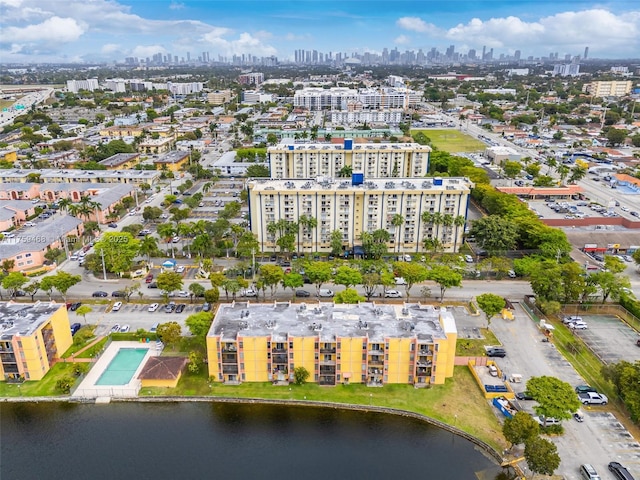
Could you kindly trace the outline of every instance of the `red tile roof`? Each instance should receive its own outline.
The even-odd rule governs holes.
[[[155,356],[148,359],[137,379],[146,380],[174,380],[179,377],[189,361],[186,357],[165,357]]]

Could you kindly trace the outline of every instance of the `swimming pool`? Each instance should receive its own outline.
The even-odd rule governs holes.
[[[148,348],[121,348],[111,361],[95,384],[96,385],[111,385],[109,386],[125,385],[130,382],[135,372],[148,352]]]

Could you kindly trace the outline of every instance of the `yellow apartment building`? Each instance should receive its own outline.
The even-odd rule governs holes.
[[[140,154],[136,153],[119,153],[111,156],[99,162],[101,165],[105,166],[107,170],[128,170],[133,168],[138,162],[140,158]]]
[[[361,233],[383,229],[392,234],[388,246],[389,252],[406,253],[416,253],[424,251],[424,240],[437,239],[445,252],[456,252],[462,242],[472,182],[465,178],[409,178],[363,179],[357,180],[353,179],[331,178],[284,180],[256,179],[248,181],[250,230],[255,234],[263,252],[276,251],[277,233],[269,230],[269,224],[283,220],[295,222],[303,216],[316,218],[317,226],[313,228],[303,226],[297,238],[297,251],[331,252],[331,233],[336,230],[341,232],[345,250],[361,245]],[[398,215],[402,215],[403,223],[398,225],[392,221]]]
[[[337,177],[343,167],[350,166],[354,172],[362,172],[366,178],[413,177],[424,177],[428,171],[430,153],[432,149],[428,146],[415,143],[354,143],[352,139],[344,139],[343,144],[312,143],[298,144],[291,142],[284,142],[268,148],[267,152],[271,171],[271,179],[307,179],[322,176]]]
[[[68,314],[65,305],[52,302],[38,302],[31,304],[8,302],[0,302],[0,379],[5,381],[30,380],[41,380],[51,367],[72,344],[72,339]]]
[[[304,367],[310,374],[309,381],[327,386],[342,384],[364,384],[368,386],[383,386],[387,384],[410,384],[420,388],[432,384],[443,384],[446,378],[453,376],[457,332],[454,318],[451,312],[445,309],[422,304],[382,305],[371,302],[350,305],[319,302],[292,304],[288,302],[264,303],[235,302],[219,306],[206,339],[209,374],[214,381],[227,384],[238,384],[244,382],[272,382],[280,386],[293,381],[295,368]]]
[[[173,151],[167,153],[153,162],[156,166],[156,168],[162,169],[164,165],[169,170],[173,172],[177,172],[181,170],[183,166],[189,162],[190,152]]]
[[[0,150],[0,161],[8,162],[13,163],[17,161],[17,151],[15,150]]]
[[[597,81],[585,84],[583,87],[583,91],[595,97],[605,97],[609,96],[616,97],[622,97],[630,94],[633,84],[632,80],[619,81],[621,80],[613,80],[611,81]]]

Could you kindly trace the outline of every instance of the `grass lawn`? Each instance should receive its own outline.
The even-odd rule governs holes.
[[[480,329],[484,337],[483,339],[468,339],[458,338],[456,346],[456,356],[480,356],[486,353],[484,346],[501,344],[500,343],[497,338],[493,333],[493,332],[485,328]]]
[[[174,395],[181,396],[210,395],[218,397],[259,398],[267,399],[304,400],[379,406],[400,409],[420,413],[457,427],[481,439],[500,451],[507,446],[501,432],[501,426],[488,402],[482,395],[469,370],[465,367],[455,367],[454,379],[448,379],[445,384],[425,389],[417,389],[408,385],[388,385],[382,388],[370,388],[363,385],[340,385],[333,387],[323,387],[311,383],[300,386],[280,387],[274,386],[270,383],[247,383],[236,386],[228,386],[216,383],[210,387],[205,372],[197,375],[185,374],[175,389],[163,388],[145,388],[140,391],[141,396]]]
[[[451,153],[462,152],[470,152],[485,151],[486,145],[472,137],[454,129],[446,129],[442,130],[436,129],[431,129],[419,130],[411,130],[412,134],[422,131],[427,137],[431,139],[432,145],[443,151]]]
[[[0,382],[0,397],[15,397],[22,396],[26,397],[45,396],[53,396],[62,395],[55,387],[58,380],[63,377],[68,376],[75,377],[74,372],[74,364],[70,363],[56,363],[41,381],[28,381],[21,384],[15,384],[4,382]]]
[[[78,358],[91,358],[95,356],[98,352],[102,351],[105,345],[109,338],[110,337],[105,337],[94,345],[76,356]]]

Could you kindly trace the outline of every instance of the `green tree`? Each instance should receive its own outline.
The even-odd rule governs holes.
[[[362,284],[367,301],[369,301],[374,294],[377,287],[381,282],[380,274],[376,272],[372,272],[370,273],[364,273],[362,276]]]
[[[298,273],[289,273],[283,275],[282,284],[283,288],[290,288],[292,291],[292,295],[295,296],[295,292],[296,288],[301,288],[304,284],[304,280],[302,275]]]
[[[131,270],[133,265],[133,260],[139,252],[140,241],[134,238],[130,233],[122,232],[107,232],[102,235],[102,239],[95,243],[94,250],[97,255],[104,258],[105,267],[107,271],[120,274]]]
[[[506,161],[503,168],[504,174],[507,178],[513,179],[517,177],[521,172],[523,167],[521,163],[517,161]]]
[[[613,128],[609,128],[606,135],[608,142],[613,146],[621,144],[625,141],[628,133],[627,130]]]
[[[604,378],[612,383],[615,388],[617,394],[623,401],[633,421],[637,423],[640,421],[640,390],[637,385],[640,385],[640,361],[638,360],[633,363],[626,361],[621,361],[614,364],[607,364],[602,367],[602,374]]]
[[[443,265],[439,265],[432,268],[428,273],[428,279],[433,281],[440,286],[440,301],[442,303],[446,290],[452,287],[460,287],[462,282],[462,274],[456,270],[448,266]]]
[[[310,375],[309,371],[304,367],[301,366],[299,367],[294,368],[294,383],[297,385],[301,385],[305,384]]]
[[[305,273],[311,282],[315,285],[316,289],[316,293],[318,293],[324,283],[328,282],[332,277],[332,269],[331,264],[326,262],[317,261],[315,262],[309,262],[305,269]]]
[[[75,312],[77,316],[82,316],[85,324],[87,323],[86,318],[87,314],[92,312],[94,310],[88,305],[82,305],[77,308]]]
[[[430,278],[430,271],[422,264],[414,262],[394,262],[393,267],[395,273],[398,277],[402,277],[406,282],[405,289],[408,300],[411,288],[417,283],[420,283]]]
[[[24,291],[31,297],[31,301],[33,302],[35,296],[40,289],[41,287],[41,282],[37,280],[35,280],[30,283],[24,287]]]
[[[266,177],[266,178],[270,177],[270,170],[267,165],[257,164],[251,164],[247,169],[246,173],[246,177],[251,178],[262,178]]]
[[[156,281],[158,287],[162,292],[166,299],[171,292],[177,291],[182,289],[183,283],[183,278],[181,274],[172,271],[168,271],[159,274]]]
[[[193,284],[189,285],[188,290],[190,293],[190,299],[192,302],[194,297],[203,297],[205,292],[205,287],[198,283],[191,283]]]
[[[204,296],[205,301],[211,304],[217,303],[219,301],[219,297],[220,293],[218,288],[213,288],[205,291]]]
[[[24,285],[30,280],[23,273],[19,272],[12,272],[3,278],[1,284],[4,289],[9,293],[10,298],[14,298],[23,285]]]
[[[203,312],[205,311],[193,314],[187,317],[185,323],[192,335],[201,339],[204,340],[211,326],[213,320],[213,316],[211,312]]]
[[[557,452],[557,447],[549,440],[537,436],[529,439],[525,446],[524,456],[530,470],[535,473],[545,475],[553,475],[553,472],[559,467],[561,459]]]
[[[161,340],[164,343],[169,346],[171,346],[175,349],[176,344],[180,341],[182,332],[179,324],[174,321],[170,321],[172,322],[163,323],[158,326],[157,331],[157,335]]]
[[[352,286],[360,285],[362,282],[362,275],[358,269],[352,268],[348,266],[341,266],[337,268],[336,273],[334,277],[333,283],[337,285],[343,285],[348,288]]]
[[[489,327],[492,317],[499,313],[504,308],[506,303],[504,298],[498,295],[490,293],[485,293],[477,296],[476,300],[480,309],[484,312],[487,320],[487,327]]]
[[[82,278],[81,275],[73,275],[68,273],[64,271],[59,271],[54,275],[43,278],[43,281],[48,278],[50,278],[53,286],[61,295],[66,302],[66,294],[69,288],[81,282]]]
[[[365,301],[365,297],[361,296],[355,289],[351,288],[346,289],[337,293],[334,298],[334,302],[337,304],[356,304]]]
[[[478,244],[492,254],[497,254],[515,248],[518,237],[518,230],[514,228],[512,220],[498,215],[489,215],[473,222],[470,232],[471,235],[476,237]]]
[[[260,276],[266,287],[270,288],[271,298],[275,297],[275,294],[278,284],[283,280],[284,276],[284,272],[280,266],[276,265],[262,265],[260,268]]]
[[[330,245],[331,253],[336,256],[341,256],[343,249],[343,240],[342,233],[338,230],[333,230],[330,235]]]
[[[505,439],[510,442],[512,446],[523,443],[527,443],[529,440],[538,436],[540,432],[539,424],[536,422],[530,414],[524,411],[518,411],[513,417],[505,419],[502,430]]]
[[[536,413],[544,417],[546,422],[546,418],[554,418],[558,420],[570,419],[574,413],[578,410],[581,404],[571,385],[554,377],[547,376],[531,377],[527,382],[526,389],[539,404],[533,407]]]

